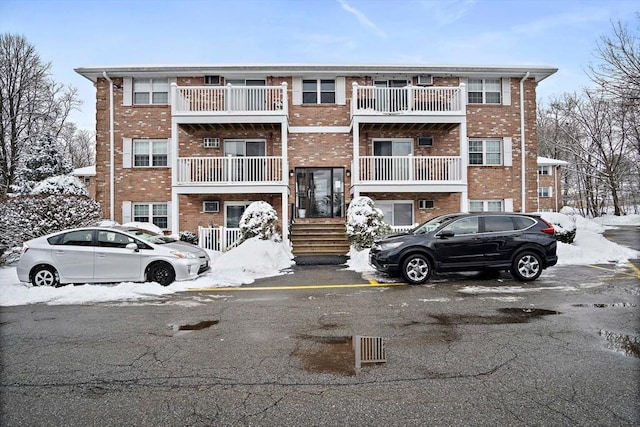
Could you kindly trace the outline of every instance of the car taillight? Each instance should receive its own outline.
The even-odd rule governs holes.
[[[554,235],[555,234],[555,230],[552,224],[546,220],[542,218],[539,218],[548,226],[540,231],[547,234]]]

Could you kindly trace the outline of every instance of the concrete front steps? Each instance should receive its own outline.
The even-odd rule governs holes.
[[[350,246],[346,235],[346,231],[344,222],[311,222],[308,220],[304,222],[298,221],[292,224],[289,237],[292,244],[292,252],[295,257],[318,256],[343,256],[349,252]]]

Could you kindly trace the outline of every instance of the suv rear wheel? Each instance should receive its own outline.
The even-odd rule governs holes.
[[[419,254],[411,254],[402,263],[401,273],[404,280],[411,284],[421,284],[427,281],[431,274],[432,268],[429,259],[423,255]]]
[[[531,251],[525,251],[516,255],[512,263],[511,274],[517,279],[521,281],[532,281],[538,278],[542,271],[542,262],[540,256]]]

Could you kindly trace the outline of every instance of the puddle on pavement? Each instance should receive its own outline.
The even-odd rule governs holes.
[[[218,324],[220,322],[217,320],[209,320],[207,321],[203,321],[193,324],[177,325],[177,330],[180,331],[192,331],[201,330],[209,328],[214,325]]]
[[[476,324],[480,325],[493,324],[509,324],[526,323],[533,319],[551,315],[562,314],[559,312],[551,310],[531,308],[503,308],[496,310],[501,314],[495,315],[431,315],[430,317],[434,318],[440,323],[444,325],[455,325]]]
[[[624,334],[618,334],[610,331],[600,330],[599,335],[605,338],[607,342],[607,348],[624,355],[633,357],[640,358],[640,338]]]
[[[594,304],[573,304],[573,307],[588,308],[631,308],[636,307],[636,304],[623,302],[619,302],[621,303],[602,304],[598,303]]]
[[[326,373],[347,376],[355,376],[359,367],[364,363],[368,365],[386,362],[386,358],[378,359],[374,363],[367,360],[374,360],[372,355],[379,356],[380,350],[384,357],[384,339],[376,337],[342,336],[332,337],[310,336],[300,336],[306,342],[311,342],[310,348],[300,349],[295,350],[292,354],[300,359],[305,370],[316,373]],[[354,342],[361,344],[359,349],[354,348]],[[371,344],[375,340],[377,346]],[[361,356],[358,364],[357,356]]]

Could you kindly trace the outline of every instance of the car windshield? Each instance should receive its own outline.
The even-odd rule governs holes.
[[[144,241],[155,244],[162,244],[175,242],[177,240],[174,238],[169,236],[159,235],[143,229],[132,228],[125,230],[129,233]]]
[[[439,228],[443,224],[457,217],[459,215],[442,215],[444,216],[439,216],[427,221],[415,228],[412,232],[414,234],[423,234],[431,232]]]

